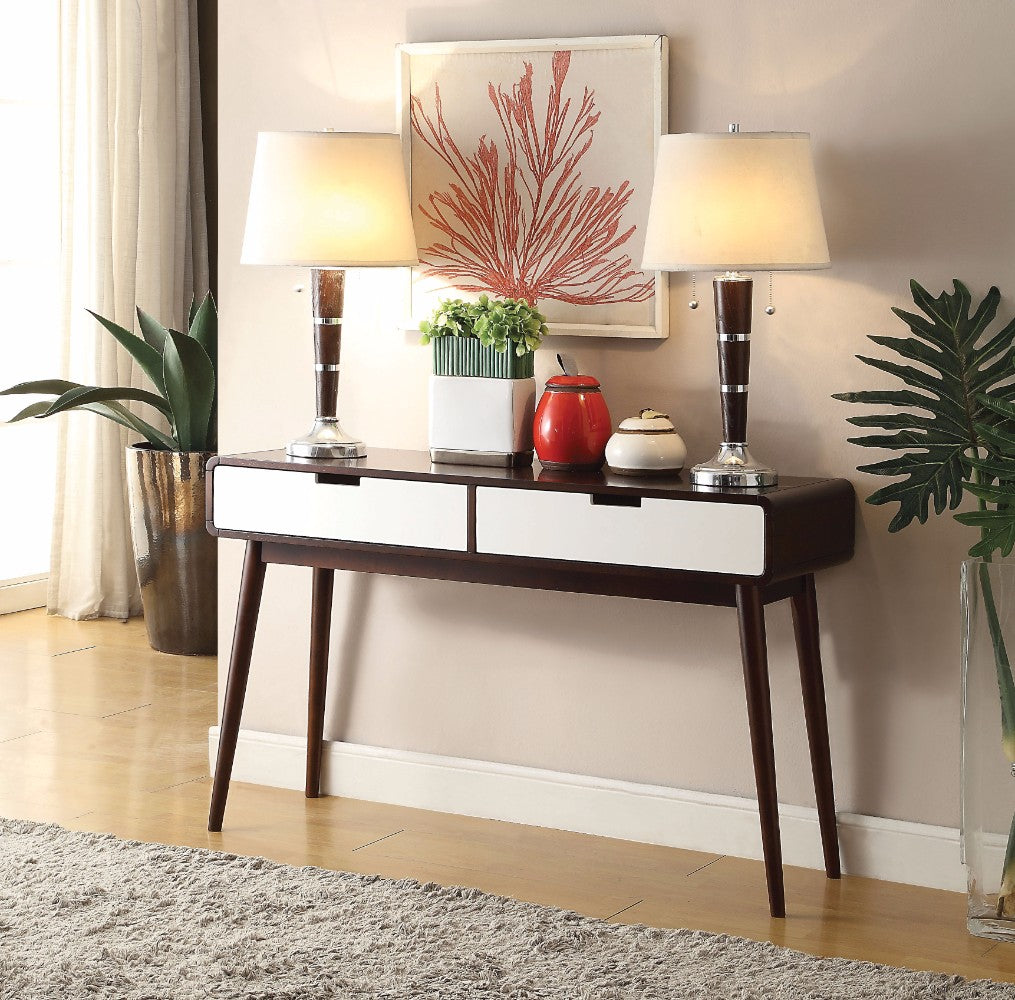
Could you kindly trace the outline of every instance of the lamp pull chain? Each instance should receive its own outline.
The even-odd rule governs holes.
[[[765,313],[770,316],[776,312],[773,302],[773,272],[769,271],[769,289],[768,304],[765,309]]]
[[[696,294],[696,274],[692,271],[692,279],[691,298],[688,304],[690,309],[693,310],[697,309],[699,304]]]

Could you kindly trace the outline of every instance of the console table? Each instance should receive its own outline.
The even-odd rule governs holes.
[[[840,869],[814,579],[815,571],[851,559],[854,541],[854,491],[848,481],[783,477],[775,487],[729,490],[694,487],[681,477],[648,478],[552,471],[538,467],[511,469],[432,464],[426,452],[376,450],[363,460],[337,461],[289,458],[281,451],[215,457],[209,462],[207,520],[212,534],[247,541],[209,814],[209,831],[222,828],[266,566],[272,562],[313,568],[306,788],[308,798],[319,795],[333,585],[335,569],[401,576],[732,607],[737,608],[747,704],[771,914],[781,918],[785,910],[764,612],[765,605],[788,598],[791,603],[825,868],[828,878],[839,878]]]

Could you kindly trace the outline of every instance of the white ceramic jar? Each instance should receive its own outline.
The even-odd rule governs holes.
[[[674,475],[682,469],[686,459],[686,446],[667,414],[650,409],[643,409],[637,417],[624,419],[606,445],[606,461],[610,471],[622,475]]]

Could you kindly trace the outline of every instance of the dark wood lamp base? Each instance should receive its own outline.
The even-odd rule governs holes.
[[[363,442],[347,434],[341,426],[337,413],[337,399],[344,304],[345,270],[313,268],[311,272],[312,280],[312,299],[315,333],[315,373],[317,414],[313,427],[306,435],[287,444],[286,453],[293,457],[312,459],[358,459],[366,456],[366,448]]]
[[[695,466],[690,475],[695,485],[715,488],[762,487],[777,485],[778,477],[774,470],[756,461],[749,452],[747,441],[747,421],[753,281],[750,276],[734,272],[714,277],[713,283],[715,307],[723,437],[719,452],[709,461]]]

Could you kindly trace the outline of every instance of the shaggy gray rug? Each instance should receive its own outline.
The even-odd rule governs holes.
[[[700,932],[618,925],[465,889],[285,866],[265,860],[74,833],[55,826],[0,820],[0,999],[113,998],[120,1000],[375,998],[379,1000],[659,1000],[673,998],[815,1000],[1012,1000],[1012,986],[840,960],[817,959],[776,946]]]

